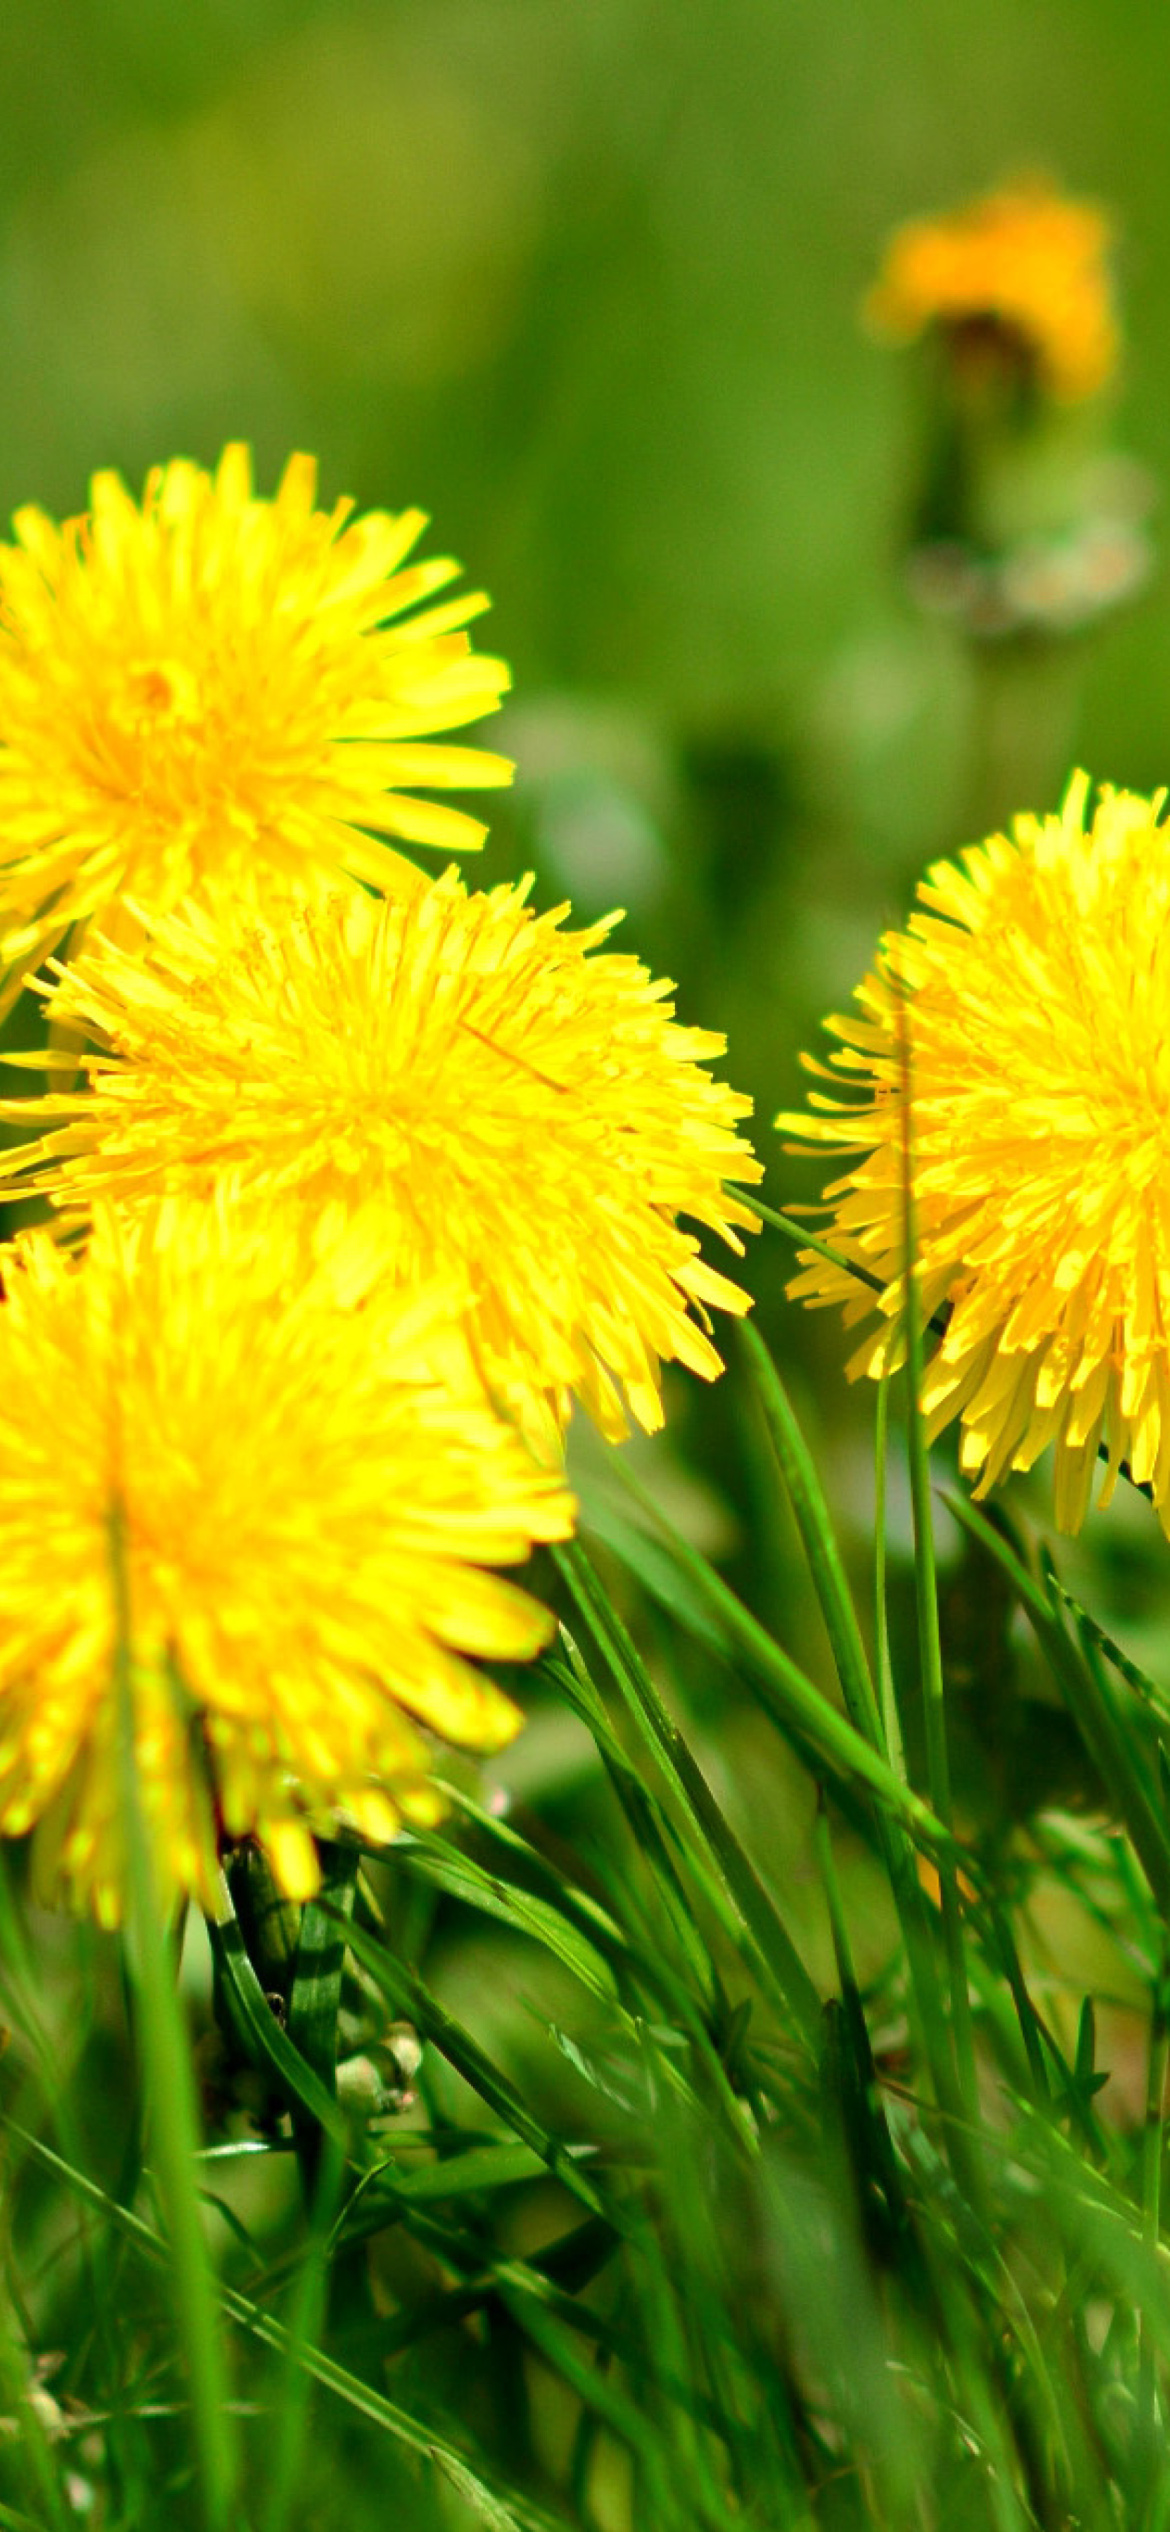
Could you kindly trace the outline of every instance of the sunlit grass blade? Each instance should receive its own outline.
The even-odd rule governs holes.
[[[848,1714],[856,1729],[884,1753],[885,1737],[877,1697],[852,1599],[819,1476],[775,1364],[758,1330],[746,1320],[737,1331],[763,1417],[790,1499],[827,1632]]]
[[[875,1414],[874,1455],[875,1470],[874,1501],[873,1640],[877,1691],[885,1748],[896,1773],[905,1780],[906,1772],[900,1719],[895,1696],[889,1636],[889,1616],[887,1594],[887,1470],[890,1382],[887,1374],[878,1384]]]
[[[909,1473],[914,1535],[915,1597],[928,1787],[932,1808],[949,1832],[952,1825],[950,1773],[927,1433],[922,1407],[923,1354],[916,1219],[913,1137],[914,1103],[908,1015],[904,998],[898,997],[895,1017],[902,1085],[901,1203],[904,1300],[902,1313]],[[962,1915],[953,1853],[941,1852],[939,1859],[940,1894],[948,1965],[952,2033],[958,2084],[968,2120],[978,2126],[975,2056]]]
[[[814,2040],[820,2017],[820,1998],[769,1893],[715,1798],[684,1737],[668,1713],[632,1641],[579,1546],[552,1551],[579,1610],[591,1630],[633,1718],[660,1765],[665,1768],[714,1859],[757,1950],[767,1983],[806,2044]]]
[[[757,1331],[748,1323],[740,1332],[776,1457],[786,1485],[825,1622],[847,1710],[854,1725],[882,1756],[892,1756],[897,1776],[905,1782],[900,1729],[889,1666],[884,1599],[884,1572],[878,1565],[876,1639],[882,1664],[882,1691],[879,1703],[823,1490],[813,1461],[775,1366]],[[907,1945],[916,2007],[939,2098],[950,2109],[957,2107],[948,2066],[949,2048],[920,1889],[903,1825],[881,1806],[877,1815],[881,1850]],[[884,1480],[884,1434],[887,1388],[884,1382],[879,1393],[879,1473]],[[833,1933],[840,1967],[846,1934],[844,1919],[838,1910]],[[878,1500],[879,1555],[884,1557],[883,1502]]]
[[[915,1794],[786,1653],[696,1549],[687,1542],[626,1465],[619,1476],[641,1507],[650,1513],[681,1564],[725,1622],[728,1635],[775,1721],[835,1774],[860,1782],[906,1825],[917,1842],[932,1852],[953,1850],[954,1838],[927,1803]],[[576,1551],[556,1551],[561,1564]]]
[[[695,1915],[697,1898],[733,1941],[739,1922],[721,1878],[710,1861],[705,1843],[693,1829],[688,1843],[680,1847],[678,1831],[615,1732],[603,1700],[575,1639],[563,1623],[559,1635],[565,1658],[545,1656],[543,1674],[592,1736],[638,1855],[643,1859],[655,1894],[658,1934],[705,2014],[713,2010],[716,1998],[713,1964]],[[635,1900],[628,1873],[621,1879],[621,1902],[628,1912]]]
[[[190,2047],[163,1927],[149,1834],[141,1802],[136,1759],[129,1586],[121,1506],[113,1502],[109,1522],[111,1581],[116,1618],[115,1667],[122,1814],[129,1882],[128,1952],[138,2005],[136,2034],[148,2089],[152,2148],[168,2228],[176,2316],[189,2385],[195,2462],[207,2532],[238,2532],[239,2451],[211,2264],[202,2228],[196,2157],[199,2137]]]
[[[610,1964],[594,1940],[580,1932],[556,1906],[497,1874],[493,1875],[441,1837],[426,1833],[400,1838],[394,1852],[404,1867],[466,1904],[498,1919],[548,1949],[587,1991],[619,2014],[617,1984]]]
[[[647,1996],[682,2025],[700,2058],[708,2083],[719,2095],[721,2108],[742,2143],[744,2131],[744,2103],[732,2092],[713,2037],[720,2002],[706,1984],[699,1995],[661,1943],[653,1945],[643,1932],[629,1933],[592,1895],[570,1879],[505,1820],[487,1812],[459,1787],[437,1779],[449,1802],[500,1852],[502,1864],[510,1862],[529,1879],[536,1878],[552,1896],[552,1911],[539,1922],[548,1926],[551,1950],[564,1942],[565,1932],[586,1939],[586,1963],[597,1947],[603,1957],[600,1966],[610,1983],[600,1994],[613,1995],[616,1981],[641,2000]],[[514,1899],[525,1912],[539,1894],[490,1874],[481,1875],[478,1887],[489,1885],[496,1898],[496,1914]],[[628,1914],[634,1913],[628,1880],[623,1875],[616,1889]],[[581,1955],[575,1951],[565,1956],[565,1965],[574,1969]],[[519,1930],[535,1930],[522,1914],[516,1920]],[[692,1911],[686,1921],[693,1940],[695,1933]],[[644,1836],[647,1818],[641,1811],[638,1824]],[[698,1957],[708,1971],[710,1964],[699,1946]],[[438,1841],[448,1855],[454,1852],[447,1840]]]
[[[1053,1594],[1070,1614],[1082,1639],[1087,1638],[1110,1665],[1165,1724],[1170,1725],[1170,1693],[1126,1653],[1052,1573],[1048,1577]]]

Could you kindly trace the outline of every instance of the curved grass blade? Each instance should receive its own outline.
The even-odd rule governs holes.
[[[606,1707],[575,1640],[562,1623],[560,1637],[567,1659],[545,1655],[541,1670],[591,1734],[639,1853],[644,1857],[682,1969],[689,1974],[700,2010],[709,2017],[714,2005],[713,1966],[696,1919],[693,1891],[685,1887],[675,1828],[613,1730]],[[705,1844],[692,1837],[686,1860],[698,1892],[733,1941],[740,1922],[729,1903],[723,1881],[710,1864]],[[627,1906],[631,1895],[628,1881],[622,1891]]]
[[[354,1956],[399,2013],[406,2015],[498,2117],[537,2154],[542,2164],[594,2214],[616,2221],[612,2211],[586,2177],[578,2162],[533,2116],[521,2095],[473,2037],[443,2009],[416,1971],[381,1946],[360,1924],[354,1923],[348,1936]]]
[[[780,1647],[695,1548],[685,1540],[627,1466],[619,1464],[620,1480],[644,1510],[650,1513],[678,1559],[725,1622],[729,1637],[761,1691],[767,1691],[767,1708],[786,1733],[793,1734],[836,1774],[861,1781],[908,1827],[916,1842],[932,1853],[958,1851],[952,1835],[928,1805],[904,1785],[896,1773]],[[551,1550],[562,1572],[581,1550]]]
[[[423,1832],[399,1837],[394,1850],[396,1861],[451,1896],[491,1916],[548,1949],[588,1992],[617,2012],[617,1983],[612,1970],[595,1944],[583,1935],[551,1903],[494,1875],[440,1837]]]
[[[586,1620],[638,1727],[695,1824],[733,1899],[754,1946],[767,1986],[807,2046],[815,2046],[820,2020],[820,1997],[764,1884],[719,1805],[680,1730],[669,1715],[633,1642],[579,1545],[551,1551],[580,1611]]]

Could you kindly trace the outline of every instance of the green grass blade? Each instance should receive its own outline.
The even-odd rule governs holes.
[[[493,1917],[548,1950],[592,1996],[619,2012],[614,1972],[595,1943],[576,1929],[556,1906],[488,1871],[439,1836],[422,1833],[399,1838],[394,1856],[407,1869],[458,1900]]]
[[[906,1008],[898,1002],[899,1046],[903,1077],[902,1220],[905,1294],[902,1321],[904,1335],[908,1458],[915,1550],[915,1593],[928,1785],[932,1808],[949,1831],[953,1822],[927,1433],[921,1404],[923,1361],[914,1193],[912,1077]],[[953,1853],[939,1856],[940,1893],[949,1976],[952,2032],[959,2089],[972,2128],[979,2124],[974,2045],[962,1915]]]
[[[714,1796],[684,1738],[667,1711],[622,1622],[579,1545],[552,1551],[576,1604],[590,1628],[644,1739],[666,1772],[720,1872],[755,1946],[764,1978],[786,2019],[790,2019],[807,2045],[815,2045],[820,2023],[820,1997],[765,1886]]]
[[[825,1622],[850,1720],[869,1742],[892,1762],[899,1781],[906,1783],[900,1730],[890,1670],[885,1611],[884,1538],[885,1437],[888,1414],[888,1383],[882,1382],[878,1399],[875,1624],[880,1690],[874,1684],[819,1477],[775,1366],[757,1331],[748,1323],[741,1334],[770,1436],[790,1497]],[[952,2114],[964,2107],[949,2072],[950,2047],[922,1896],[904,1828],[879,1807],[878,1824],[881,1849],[907,1947],[920,2036],[939,2099]],[[833,1934],[840,1966],[845,1921],[840,1917]]]
[[[851,1275],[859,1282],[880,1295],[886,1289],[882,1278],[845,1256],[805,1224],[768,1206],[751,1192],[736,1188],[735,1193],[736,1201],[741,1203],[763,1223],[780,1231],[796,1248],[810,1250],[838,1269]]]
[[[387,2194],[394,2202],[408,2205],[442,2203],[518,2185],[546,2174],[546,2159],[527,2144],[475,2146],[440,2161],[425,2164],[416,2171],[400,2172],[382,2164],[377,2175],[376,2189]]]
[[[313,2378],[307,2360],[320,2340],[329,2294],[331,2251],[338,2208],[345,2178],[345,2161],[341,2148],[328,2136],[316,2161],[316,2177],[312,2204],[310,2239],[297,2286],[283,2365],[283,2381],[273,2409],[267,2497],[260,2532],[287,2532],[292,2494],[304,2446]]]
[[[176,2314],[188,2378],[193,2440],[203,2519],[208,2532],[238,2528],[239,2452],[211,2265],[202,2227],[197,2162],[199,2135],[190,2047],[163,1930],[148,1829],[141,1803],[136,1758],[128,1575],[121,1507],[114,1502],[109,1523],[111,1578],[115,1612],[115,1690],[118,1718],[121,1798],[129,1882],[128,1955],[138,2004],[137,2033],[149,2093],[154,2154],[168,2229]]]
[[[0,2399],[4,2414],[3,2432],[12,2436],[23,2452],[27,2484],[22,2492],[34,2497],[40,2513],[31,2532],[75,2532],[76,2517],[62,2486],[58,2460],[34,2402],[29,2399],[28,2352],[17,2346],[7,2312],[0,2314]],[[14,2514],[12,2520],[29,2524],[31,2519]]]
[[[1170,1917],[1170,1841],[1156,1783],[1145,1784],[1135,1755],[1137,1736],[1126,1728],[1110,1692],[1095,1645],[1089,1637],[1078,1641],[1066,1632],[1061,1604],[1027,1567],[1002,1532],[961,1496],[949,1493],[945,1498],[958,1520],[983,1542],[1011,1579],[1073,1717],[1106,1784],[1164,1917]]]
[[[621,1480],[670,1542],[675,1555],[725,1622],[728,1635],[776,1721],[837,1775],[863,1783],[909,1829],[916,1842],[933,1852],[951,1852],[956,1844],[949,1830],[921,1798],[903,1784],[891,1767],[789,1657],[700,1554],[680,1534],[626,1465],[620,1467]],[[573,1551],[559,1549],[553,1551],[563,1571]]]
[[[741,1927],[720,1875],[711,1864],[706,1845],[694,1831],[681,1847],[674,1824],[613,1730],[602,1696],[575,1640],[563,1623],[559,1635],[566,1657],[545,1656],[543,1674],[591,1734],[639,1855],[644,1859],[659,1908],[663,1936],[669,1934],[671,1952],[682,1978],[690,1983],[700,2010],[709,2016],[716,2003],[712,1961],[696,1918],[695,1897],[699,1896],[734,1943]],[[634,1896],[628,1878],[623,1878],[622,1900],[628,1911]]]
[[[671,2446],[663,2440],[656,2420],[596,2366],[588,2363],[573,2343],[571,2335],[551,2313],[501,2282],[497,2291],[531,2344],[589,2411],[636,2456],[643,2485],[642,2504],[648,2509],[643,2519],[669,2521],[674,2511],[669,2492],[668,2462]],[[714,2515],[693,2489],[687,2516],[698,2532],[726,2532],[727,2514]]]
[[[846,1256],[801,1222],[766,1205],[750,1191],[737,1188],[734,1196],[763,1223],[778,1230],[798,1248],[810,1250],[878,1295],[885,1293],[887,1286],[883,1278],[867,1269],[856,1259]],[[928,1323],[931,1333],[945,1333],[946,1320],[937,1312]]]
[[[1074,1620],[1078,1634],[1089,1639],[1108,1663],[1163,1722],[1170,1724],[1170,1694],[1127,1654],[1116,1643],[1083,1606],[1059,1581],[1053,1573],[1048,1578],[1052,1591]]]
[[[883,1744],[897,1775],[907,1781],[900,1719],[896,1703],[890,1650],[887,1593],[887,1541],[886,1537],[887,1465],[890,1382],[888,1374],[878,1383],[875,1416],[874,1559],[874,1640],[878,1698],[883,1730]]]
[[[514,2086],[461,2024],[447,2014],[416,1971],[385,1949],[358,1923],[353,1924],[349,1937],[354,1956],[399,2013],[406,2015],[499,2118],[538,2155],[543,2165],[595,2214],[611,2217],[611,2213],[574,2156],[542,2127]]]
[[[829,1639],[846,1708],[854,1727],[880,1751],[885,1750],[885,1737],[874,1684],[818,1472],[773,1359],[757,1329],[747,1320],[738,1331],[764,1421],[789,1496]]]

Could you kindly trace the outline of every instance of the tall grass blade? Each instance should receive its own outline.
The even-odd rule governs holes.
[[[357,1922],[349,1935],[355,1957],[398,2012],[406,2015],[501,2120],[538,2155],[545,2167],[594,2213],[612,2218],[612,2212],[580,2166],[580,2162],[541,2125],[511,2082],[475,2040],[441,2005],[417,1972],[388,1952]]]
[[[915,1591],[928,1784],[932,1807],[949,1832],[953,1822],[927,1437],[921,1402],[923,1363],[914,1187],[912,1070],[906,1004],[900,997],[897,1006],[899,1056],[902,1074],[902,1207],[904,1304],[902,1318],[905,1359],[908,1458],[915,1547]],[[978,2126],[974,2044],[961,1908],[953,1853],[945,1852],[939,1858],[940,1895],[948,1963],[953,2039],[959,2088],[969,2121]]]
[[[821,1999],[770,1896],[714,1796],[678,1727],[669,1715],[617,1612],[603,1591],[581,1547],[576,1546],[552,1551],[578,1608],[588,1624],[639,1729],[678,1792],[728,1887],[759,1956],[765,1977],[781,2009],[807,2043],[814,2042],[819,2025]]]
[[[772,1447],[785,1482],[826,1627],[846,1707],[854,1728],[885,1754],[886,1738],[869,1664],[819,1476],[774,1361],[758,1330],[747,1320],[740,1325],[739,1336]]]
[[[909,1829],[916,1842],[931,1852],[954,1849],[952,1833],[922,1799],[914,1793],[776,1642],[697,1551],[685,1540],[627,1466],[620,1467],[620,1480],[669,1541],[674,1554],[724,1621],[729,1638],[766,1701],[768,1709],[783,1730],[837,1775],[864,1785]],[[554,1550],[562,1571],[579,1551]]]
[[[163,1930],[149,1831],[142,1806],[136,1756],[129,1580],[121,1505],[115,1498],[109,1516],[111,1581],[115,1614],[115,1689],[118,1722],[121,1802],[129,1883],[129,1957],[138,2005],[137,2032],[149,2094],[153,2148],[168,2229],[175,2312],[188,2381],[196,2469],[206,2532],[239,2532],[239,2450],[211,2264],[202,2228],[197,2160],[199,2137],[190,2047]]]

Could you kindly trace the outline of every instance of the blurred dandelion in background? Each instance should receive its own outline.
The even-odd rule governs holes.
[[[1019,384],[1071,404],[1096,395],[1109,383],[1117,367],[1120,344],[1109,259],[1113,225],[1097,206],[1069,199],[1041,180],[987,195],[946,214],[907,222],[894,233],[864,307],[876,332],[896,343],[909,343],[936,327],[956,368],[1010,369]]]
[[[967,646],[971,691],[970,759],[964,815],[976,833],[1009,816],[1021,799],[1052,797],[1068,766],[1074,719],[1086,664],[1085,637],[1138,595],[1150,577],[1154,558],[1147,523],[1156,498],[1152,476],[1109,444],[1110,391],[1121,370],[1123,346],[1113,269],[1114,224],[1104,211],[1036,178],[1009,185],[935,217],[909,221],[895,231],[863,306],[869,329],[889,344],[919,346],[919,448],[916,477],[904,529],[905,586],[919,610],[956,630]]]

